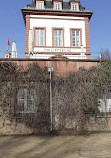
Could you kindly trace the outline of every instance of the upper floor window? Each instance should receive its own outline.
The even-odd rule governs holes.
[[[71,6],[71,10],[74,11],[78,11],[78,4],[73,4],[72,2]]]
[[[54,47],[62,47],[63,45],[63,30],[61,29],[54,29]]]
[[[73,47],[80,47],[80,30],[72,30],[71,32],[72,46]]]
[[[61,4],[61,2],[54,2],[54,9],[57,10],[61,10],[62,9]]]
[[[36,28],[35,31],[35,46],[45,46],[45,29],[43,28]]]
[[[36,1],[36,8],[39,9],[44,9],[44,2],[43,1],[39,2],[41,1]]]

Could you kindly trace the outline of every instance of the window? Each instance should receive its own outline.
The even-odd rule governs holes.
[[[45,30],[41,28],[39,29],[35,29],[35,46],[45,46]]]
[[[63,45],[63,30],[61,29],[54,29],[54,46],[57,47],[62,47]]]
[[[20,88],[17,93],[17,105],[16,109],[17,107],[16,112],[19,113],[34,113],[36,109],[36,98],[35,89],[31,88],[30,89],[26,88]]]
[[[54,3],[54,9],[57,10],[61,10],[61,3]]]
[[[72,30],[71,34],[72,40],[72,47],[80,47],[80,30]]]
[[[105,89],[99,89],[98,93],[99,107],[100,112],[103,113],[105,112],[108,113],[110,112],[111,114],[111,86],[109,86]]]
[[[39,9],[43,9],[44,7],[44,2],[36,2],[36,8]]]
[[[72,11],[78,11],[78,4],[72,4],[71,7]]]

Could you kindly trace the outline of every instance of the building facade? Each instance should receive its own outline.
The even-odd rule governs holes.
[[[26,27],[26,57],[30,58],[43,59],[48,59],[60,56],[69,59],[89,59],[90,57],[89,36],[89,21],[92,15],[92,12],[88,11],[86,11],[84,7],[83,8],[79,0],[61,1],[63,0],[33,0],[32,4],[27,6],[27,7],[22,9],[21,8]]]
[[[13,42],[11,58],[9,50],[5,52],[5,59],[0,59],[1,64],[1,68],[3,75],[1,75],[1,80],[5,81],[0,86],[1,90],[0,123],[0,134],[19,134],[48,133],[49,131],[65,132],[71,131],[74,133],[86,131],[90,132],[97,131],[111,131],[111,119],[110,115],[111,109],[111,87],[109,87],[104,91],[100,90],[98,97],[100,105],[99,109],[102,115],[92,116],[82,124],[81,123],[84,118],[82,113],[79,113],[80,110],[75,111],[73,106],[81,106],[77,103],[84,94],[78,95],[81,97],[76,97],[76,93],[82,89],[77,86],[74,87],[73,83],[75,82],[74,75],[67,76],[72,72],[77,71],[82,67],[87,69],[96,66],[101,62],[98,60],[94,60],[90,59],[89,34],[89,21],[93,13],[85,10],[85,9],[78,0],[63,1],[61,0],[33,0],[32,4],[23,9],[22,12],[26,27],[26,55],[27,59],[18,59],[17,54],[16,43]],[[87,80],[82,80],[84,85],[84,81],[88,83]],[[64,80],[66,76],[68,80]],[[80,90],[76,91],[77,87]],[[62,77],[60,79],[56,76]],[[69,79],[71,83],[70,85],[68,79]],[[74,88],[71,88],[72,84]]]

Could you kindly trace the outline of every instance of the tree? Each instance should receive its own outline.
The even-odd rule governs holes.
[[[104,60],[106,60],[111,59],[111,54],[109,50],[107,49],[101,49],[99,53],[99,57],[97,58]]]

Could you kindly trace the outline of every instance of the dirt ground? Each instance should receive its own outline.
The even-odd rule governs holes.
[[[97,134],[82,135],[72,136],[1,136],[0,139],[0,158],[111,158],[111,133],[101,133]]]

